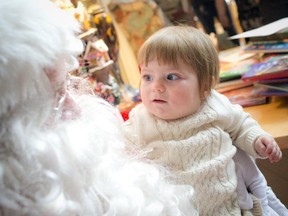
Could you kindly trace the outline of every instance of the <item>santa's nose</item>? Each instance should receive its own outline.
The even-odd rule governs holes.
[[[62,114],[61,119],[64,120],[75,119],[79,117],[80,115],[80,108],[78,104],[77,104],[75,100],[68,91],[67,91],[66,95],[62,109]]]

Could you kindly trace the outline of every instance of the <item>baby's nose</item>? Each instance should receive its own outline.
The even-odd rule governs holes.
[[[71,95],[68,91],[63,105],[63,107],[61,119],[66,120],[71,119],[75,119],[79,117],[81,112],[80,106],[79,106],[75,100]]]
[[[157,80],[155,82],[154,80],[153,90],[159,92],[163,92],[165,89],[165,83],[164,85],[163,81]]]

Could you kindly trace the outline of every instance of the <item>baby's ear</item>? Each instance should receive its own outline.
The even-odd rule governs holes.
[[[205,100],[210,96],[212,88],[210,88],[212,87],[208,88],[205,90],[203,96],[205,97],[203,99]]]
[[[212,76],[211,83],[206,82],[204,88],[203,98],[201,99],[205,100],[210,94],[211,92],[211,88],[212,90],[216,84],[216,80],[214,76]]]
[[[205,91],[206,91],[210,92],[213,87],[214,89],[214,87],[217,83],[216,84],[216,80],[214,76],[213,77],[212,75],[211,82],[207,81],[206,83],[205,81],[204,90]]]
[[[212,80],[211,78],[212,81],[211,86],[214,87],[215,87],[216,83],[217,85],[217,79],[216,81],[215,76],[212,76]]]

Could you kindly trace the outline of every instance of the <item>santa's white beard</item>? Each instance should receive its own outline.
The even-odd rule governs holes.
[[[125,142],[121,133],[121,123],[118,111],[100,99],[92,98],[84,95],[75,97],[76,101],[75,107],[63,106],[61,110],[55,113],[55,86],[51,85],[47,71],[55,72],[55,80],[61,82],[67,71],[71,70],[71,60],[83,51],[83,44],[75,35],[81,29],[78,23],[54,5],[48,0],[8,0],[1,1],[0,8],[0,161],[0,215],[16,216],[21,215],[53,216],[78,215],[82,216],[107,215],[130,216],[141,215],[153,216],[160,215],[180,215],[182,210],[187,215],[194,215],[194,210],[190,203],[192,192],[190,187],[169,185],[163,180],[165,172],[161,168],[154,165],[138,161],[126,155],[124,150]]]
[[[192,191],[190,187],[169,185],[164,179],[164,171],[160,167],[139,161],[127,155],[124,150],[125,142],[121,133],[121,121],[118,111],[101,99],[93,98],[89,96],[81,96],[76,98],[76,102],[80,107],[80,117],[75,119],[40,125],[36,118],[27,125],[22,121],[16,118],[12,121],[7,121],[7,129],[5,135],[1,134],[0,146],[0,215],[85,215],[89,216],[94,215],[145,215],[149,216],[162,215],[195,215],[195,211],[191,203]]]

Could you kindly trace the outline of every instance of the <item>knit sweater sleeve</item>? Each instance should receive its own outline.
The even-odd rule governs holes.
[[[219,117],[219,124],[222,125],[224,130],[229,133],[234,145],[235,145],[249,154],[254,157],[261,158],[255,150],[254,143],[257,138],[262,135],[267,134],[259,125],[256,120],[251,117],[250,114],[246,113],[241,106],[235,104],[231,104],[228,98],[220,94],[215,91],[211,92],[215,98],[215,109],[218,109]]]

